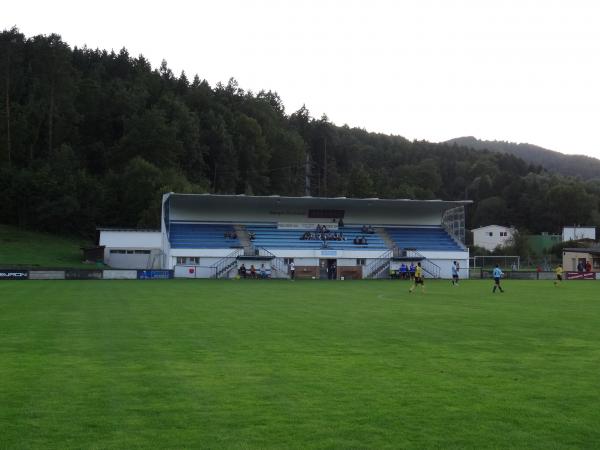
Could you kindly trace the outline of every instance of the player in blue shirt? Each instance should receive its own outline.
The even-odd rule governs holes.
[[[503,293],[504,292],[501,286],[500,285],[500,281],[503,274],[502,270],[499,267],[497,263],[493,271],[494,285],[492,293],[493,292],[494,294],[497,288]]]

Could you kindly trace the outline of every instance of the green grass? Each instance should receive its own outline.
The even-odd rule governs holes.
[[[218,448],[237,449],[334,448],[483,448],[570,449],[597,448],[600,441],[600,282],[568,282],[558,289],[544,281],[505,281],[506,294],[491,294],[491,282],[467,281],[452,289],[449,282],[427,282],[428,293],[407,294],[407,282],[291,282],[174,280],[170,281],[0,281],[0,449],[65,449]]]
[[[23,230],[13,226],[0,225],[0,267],[12,268],[16,267],[65,268],[93,268],[93,265],[82,263],[82,253],[79,247],[91,245],[90,243],[82,239],[62,237],[46,233]]]

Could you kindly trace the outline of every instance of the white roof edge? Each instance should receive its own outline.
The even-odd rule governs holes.
[[[130,232],[157,233],[161,233],[161,229],[144,229],[124,228],[116,227],[112,228],[108,227],[96,227],[97,232],[98,231],[115,232]]]
[[[508,229],[513,229],[516,227],[512,226],[507,226],[491,224],[482,227],[474,228],[470,231],[472,231],[484,229],[492,227],[496,227]]]
[[[284,199],[295,199],[300,200],[304,199],[340,201],[341,200],[349,201],[378,202],[404,202],[427,203],[438,203],[461,204],[472,204],[473,200],[452,200],[430,199],[426,200],[410,199],[363,198],[333,197],[325,197],[303,196],[296,197],[292,196],[267,195],[263,196],[254,196],[243,194],[219,194],[203,193],[199,194],[189,193],[178,193],[170,192],[169,196],[204,197],[229,198],[238,198],[242,197],[246,198],[269,199],[277,198]]]

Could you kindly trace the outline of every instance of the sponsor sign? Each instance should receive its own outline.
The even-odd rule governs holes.
[[[29,273],[29,279],[34,280],[48,280],[65,279],[65,271],[51,271],[31,270]]]
[[[24,280],[29,278],[29,271],[27,270],[14,270],[0,269],[0,280]]]
[[[137,279],[137,270],[126,270],[104,269],[103,272],[103,279]]]
[[[97,279],[102,279],[102,270],[83,270],[71,269],[65,271],[65,279],[70,280],[76,280]]]
[[[278,229],[291,229],[306,230],[315,231],[318,223],[291,223],[279,222],[277,225]],[[319,225],[325,225],[329,231],[338,230],[338,224],[333,222],[329,223],[330,222],[326,222]]]
[[[138,270],[137,275],[138,279],[142,280],[151,279],[169,279],[173,278],[173,270]]]
[[[596,273],[594,272],[566,272],[566,279],[569,280],[595,280],[596,278]]]

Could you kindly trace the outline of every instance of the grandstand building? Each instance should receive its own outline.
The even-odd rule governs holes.
[[[337,278],[352,279],[389,277],[402,263],[421,262],[428,277],[451,278],[451,261],[458,260],[462,269],[467,270],[469,253],[464,244],[464,207],[471,201],[459,201],[388,199],[368,199],[194,194],[167,193],[163,196],[162,205],[160,256],[162,269],[174,269],[176,277],[208,278],[229,278],[237,275],[242,264],[249,269],[253,264],[258,271],[263,266],[271,278],[287,278],[289,263],[294,261],[296,278]]]

